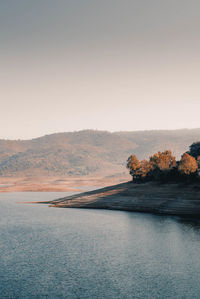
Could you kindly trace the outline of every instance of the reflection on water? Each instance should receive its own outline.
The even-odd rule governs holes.
[[[24,201],[43,201],[65,196],[68,193],[48,193],[14,193],[0,194],[0,298],[110,298],[199,298],[200,290],[199,278],[200,272],[200,224],[199,220],[193,220],[116,211],[69,209],[60,209],[50,208],[46,205],[25,204]]]

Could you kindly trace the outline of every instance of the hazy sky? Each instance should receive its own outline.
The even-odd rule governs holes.
[[[0,0],[0,138],[29,138],[60,131],[71,131],[90,128],[116,131],[125,130],[163,129],[200,127],[200,0],[60,0]]]

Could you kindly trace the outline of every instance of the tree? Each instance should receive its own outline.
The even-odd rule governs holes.
[[[143,159],[140,163],[140,176],[143,178],[147,177],[150,173],[153,168],[152,165],[153,164],[148,161],[144,159],[144,161]]]
[[[199,155],[200,157],[200,142],[195,142],[197,143],[193,143],[190,147],[190,151],[187,153],[189,154],[195,158],[197,159]]]
[[[159,152],[150,157],[150,162],[154,170],[155,169],[159,169],[160,171],[165,170],[169,170],[176,166],[176,160],[174,156],[173,156],[171,151],[169,150],[167,150],[163,152]]]
[[[130,174],[133,178],[134,179],[140,177],[140,162],[135,155],[131,155],[131,157],[130,155],[127,161],[127,167],[129,170]]]
[[[198,166],[197,173],[199,177],[200,175],[200,157],[199,155],[196,159],[197,163],[197,168]]]
[[[179,172],[186,175],[189,175],[196,172],[198,167],[197,163],[195,158],[187,153],[184,153],[181,158],[178,168]]]

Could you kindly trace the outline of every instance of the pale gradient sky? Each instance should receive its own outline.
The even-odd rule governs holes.
[[[95,129],[115,131],[131,130],[187,128],[200,127],[200,0],[60,0],[0,0],[0,102],[1,106],[0,119],[0,138],[31,138],[55,132],[88,129]]]

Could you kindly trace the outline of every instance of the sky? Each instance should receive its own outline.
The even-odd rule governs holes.
[[[200,0],[189,0],[69,0],[0,0],[0,138],[13,139],[27,139],[56,132],[73,131],[85,129],[93,129],[113,131],[125,131],[161,129],[195,128],[200,126]]]

